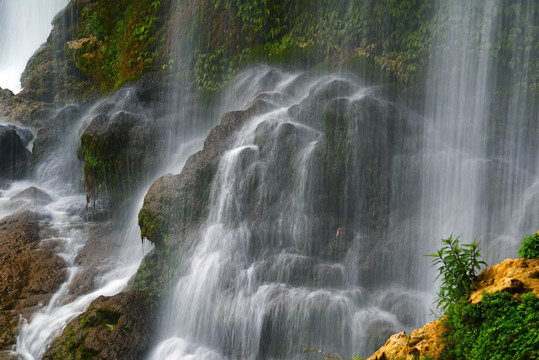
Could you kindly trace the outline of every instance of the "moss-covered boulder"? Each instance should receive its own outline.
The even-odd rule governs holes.
[[[120,359],[131,360],[142,359],[148,350],[154,335],[150,316],[148,294],[144,291],[128,291],[109,297],[102,296],[93,301],[86,312],[69,322],[60,336],[42,357],[47,360],[70,359]]]

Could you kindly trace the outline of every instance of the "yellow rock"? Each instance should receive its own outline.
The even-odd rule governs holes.
[[[439,354],[442,348],[439,339],[442,328],[439,319],[426,324],[423,328],[414,330],[409,337],[404,331],[400,333],[391,336],[384,346],[366,360],[411,360],[423,357],[431,357],[436,358]]]
[[[528,292],[533,292],[539,296],[539,259],[507,259],[502,262],[482,271],[476,281],[475,290],[471,295],[469,299],[471,303],[477,303],[481,301],[482,291],[490,292],[503,291],[511,293],[518,297],[523,293]]]

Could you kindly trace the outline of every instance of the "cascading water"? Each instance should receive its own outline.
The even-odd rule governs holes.
[[[516,44],[509,52],[518,68],[512,74],[499,74],[490,46],[505,32],[518,34],[517,24],[528,24],[538,5],[533,1],[522,1],[510,9],[515,12],[510,22],[500,20],[501,1],[489,0],[478,5],[464,0],[437,3],[436,18],[443,30],[438,32],[430,54],[423,112],[419,115],[388,99],[386,93],[345,74],[326,76],[258,67],[239,74],[226,99],[222,110],[244,110],[226,115],[222,121],[246,117],[219,161],[210,190],[208,214],[200,227],[181,240],[183,252],[172,262],[180,264],[171,294],[163,304],[159,342],[148,357],[152,359],[233,359],[303,358],[301,344],[343,354],[369,355],[393,333],[422,325],[427,320],[435,287],[429,261],[423,255],[433,252],[442,236],[462,234],[464,242],[477,237],[489,262],[514,255],[517,241],[525,233],[534,232],[539,214],[539,144],[536,140],[539,113],[525,113],[534,103],[526,87],[519,86],[532,56],[530,48]],[[69,287],[80,270],[75,258],[90,236],[82,214],[86,203],[79,187],[81,168],[75,154],[85,122],[106,107],[109,118],[121,114],[159,123],[162,119],[145,119],[129,88],[123,88],[104,102],[77,116],[56,149],[42,160],[35,180],[14,183],[0,193],[0,216],[18,211],[9,198],[31,185],[44,189],[55,201],[32,210],[50,215],[56,238],[62,240],[62,255],[68,267],[68,279],[49,302],[28,321],[22,321],[15,351],[25,359],[39,358],[68,321],[85,310],[98,295],[113,295],[125,288],[147,249],[141,249],[136,216],[153,173],[139,191],[130,190],[130,208],[114,220],[121,225],[107,258],[100,260],[91,290],[73,297]],[[169,129],[162,170],[179,173],[189,154],[202,147],[202,135],[211,121],[196,119],[182,102],[187,94],[173,93],[168,100],[176,108],[162,126]],[[26,18],[12,16],[21,2],[0,1],[0,48],[14,49],[13,19]],[[27,60],[14,60],[11,50],[0,55],[0,72],[6,62],[22,64]],[[500,102],[492,89],[513,88]],[[18,79],[1,85],[18,89]],[[79,112],[76,104],[59,111]],[[41,9],[42,1],[31,9]]]
[[[436,286],[430,262],[424,255],[434,252],[442,237],[461,235],[464,242],[477,238],[489,263],[514,255],[522,234],[534,232],[538,217],[538,169],[537,114],[525,112],[534,108],[524,74],[531,57],[531,46],[514,46],[509,53],[522,67],[501,79],[493,54],[495,44],[506,32],[519,31],[518,24],[534,24],[528,17],[536,13],[536,3],[524,1],[514,6],[511,21],[503,20],[501,1],[472,2],[454,1],[437,4],[436,19],[442,23],[430,53],[423,114],[415,114],[377,96],[373,89],[366,89],[348,77],[318,77],[267,70],[243,73],[232,93],[243,99],[238,108],[248,108],[262,98],[273,106],[250,118],[235,136],[234,144],[222,155],[211,190],[209,216],[199,230],[188,237],[185,251],[179,259],[180,275],[170,299],[163,311],[167,319],[162,326],[159,342],[149,359],[300,358],[302,344],[347,354],[367,355],[384,342],[390,333],[420,325],[428,318]],[[515,89],[500,102],[494,88]],[[317,198],[328,183],[342,190]],[[334,239],[319,237],[331,227]],[[336,150],[333,157],[324,152],[325,145]]]
[[[507,56],[520,64],[521,68],[513,68],[513,74],[501,74],[496,65],[495,44],[504,44],[503,34],[521,31],[524,37],[534,20],[529,17],[536,13],[537,2],[525,1],[512,6],[513,16],[504,19],[504,2],[492,0],[479,3],[463,1],[439,2],[436,9],[438,21],[442,23],[432,46],[427,79],[421,156],[404,161],[410,169],[407,174],[416,179],[421,186],[416,187],[418,206],[410,221],[415,230],[403,232],[402,223],[393,235],[402,234],[402,240],[419,253],[432,253],[439,245],[439,239],[459,235],[465,243],[477,239],[481,245],[485,259],[490,264],[515,256],[522,234],[533,233],[539,217],[537,187],[538,175],[539,147],[530,134],[536,134],[538,113],[525,113],[532,109],[528,92],[527,74],[523,75],[529,65],[532,46],[523,45],[516,40]],[[426,289],[431,288],[434,276],[425,265],[419,268],[418,285]],[[507,89],[513,87],[513,91],[506,93],[502,99],[495,89]]]
[[[25,67],[27,62],[34,52],[41,44],[45,42],[52,27],[51,22],[53,18],[68,2],[68,0],[20,0],[16,1],[6,0],[0,0],[0,49],[2,49],[0,55],[0,87],[9,89],[16,93],[21,90],[20,77]]]
[[[122,215],[120,222],[125,224],[120,236],[114,238],[114,247],[109,256],[93,266],[101,268],[94,280],[94,287],[90,292],[82,294],[74,298],[70,291],[70,287],[81,268],[75,260],[88,238],[88,224],[83,217],[86,205],[86,199],[79,186],[81,167],[76,155],[79,144],[80,129],[87,125],[87,121],[104,107],[111,113],[120,111],[127,107],[131,96],[131,89],[125,89],[116,93],[113,99],[107,99],[102,103],[98,103],[82,115],[75,104],[59,111],[60,117],[63,112],[76,117],[71,123],[63,140],[59,141],[58,148],[50,153],[37,168],[36,186],[45,189],[59,199],[48,208],[54,219],[53,225],[57,228],[58,236],[64,243],[64,249],[61,254],[68,267],[68,276],[66,281],[59,289],[49,303],[27,320],[23,320],[17,338],[16,353],[24,359],[38,359],[44,353],[52,339],[59,334],[68,322],[86,309],[93,300],[100,296],[111,296],[124,289],[138,267],[144,255],[149,249],[142,249],[140,243],[140,235],[137,222],[137,210],[141,205],[145,191],[141,191],[133,197],[138,201],[128,213]],[[107,106],[114,103],[113,109]]]
[[[319,78],[306,74],[293,74],[263,68],[246,72],[241,76],[232,93],[247,96],[243,103],[256,107],[257,99],[270,104],[269,109],[251,118],[234,137],[234,144],[221,158],[210,197],[210,212],[204,226],[187,240],[189,249],[179,260],[182,273],[174,289],[170,303],[165,309],[167,320],[162,331],[162,341],[151,354],[150,359],[225,358],[292,358],[301,356],[301,343],[346,353],[367,353],[384,337],[403,327],[418,326],[423,308],[420,299],[422,294],[380,284],[375,285],[356,275],[362,259],[355,254],[357,247],[346,250],[347,242],[361,243],[363,224],[342,218],[347,235],[337,232],[330,247],[325,247],[328,239],[321,236],[321,224],[327,225],[319,206],[326,194],[321,193],[325,140],[322,128],[330,126],[314,108],[332,103],[355,109],[353,113],[346,111],[354,123],[349,127],[350,137],[370,129],[363,119],[369,117],[369,105],[382,113],[386,107],[383,100],[376,98],[375,92],[345,78],[331,76]],[[366,195],[363,188],[364,175],[349,169],[348,195],[352,198],[345,203],[344,213],[361,211],[353,205]],[[385,127],[381,125],[370,130],[372,136],[385,143]],[[392,314],[397,296],[401,301],[400,311],[408,306],[409,316]],[[345,157],[361,155],[344,153]]]

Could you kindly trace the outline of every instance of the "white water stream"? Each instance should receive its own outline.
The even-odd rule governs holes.
[[[144,255],[149,249],[149,243],[145,247],[141,246],[137,217],[138,210],[141,206],[147,187],[140,190],[129,213],[121,215],[125,225],[119,236],[112,239],[117,250],[109,255],[111,259],[99,259],[104,267],[93,281],[95,285],[91,292],[74,298],[68,290],[77,273],[82,270],[75,262],[75,258],[88,239],[91,224],[83,219],[86,205],[86,199],[79,184],[82,169],[80,162],[76,157],[76,150],[79,145],[80,130],[94,114],[94,110],[99,108],[98,103],[78,118],[74,120],[60,147],[47,156],[37,170],[37,179],[33,182],[34,186],[44,190],[56,200],[42,210],[34,208],[31,209],[52,215],[52,225],[57,231],[58,239],[62,241],[64,249],[60,256],[66,261],[68,268],[68,279],[54,295],[51,301],[29,319],[22,319],[15,352],[25,360],[38,359],[46,350],[53,338],[59,335],[67,323],[86,309],[93,300],[100,296],[112,296],[125,289],[129,280],[135,273]],[[130,98],[130,89],[125,89],[115,94],[112,102],[118,111],[122,110],[126,99]],[[26,186],[24,182],[15,184],[6,192],[6,196],[19,188]]]

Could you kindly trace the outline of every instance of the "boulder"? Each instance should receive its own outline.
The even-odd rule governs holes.
[[[89,201],[96,201],[99,192],[106,192],[110,197],[112,206],[120,204],[126,195],[148,180],[147,178],[160,163],[160,151],[159,130],[156,123],[133,112],[120,111],[111,113],[105,112],[95,115],[91,120],[81,136],[81,144],[79,150],[79,158],[84,161],[84,180]]]
[[[68,324],[59,338],[55,341],[42,358],[46,360],[74,358],[130,360],[141,359],[148,350],[154,335],[151,316],[152,312],[148,308],[148,294],[144,291],[127,291],[111,297],[102,296],[93,301],[86,312],[74,319]]]
[[[425,325],[423,328],[414,330],[409,336],[403,331],[390,337],[383,347],[382,347],[366,360],[390,360],[394,359],[409,360],[413,360],[421,358],[431,358],[436,359],[440,353],[442,348],[440,344],[440,334],[443,329],[439,320],[436,320]]]
[[[230,146],[233,136],[250,117],[264,112],[274,106],[260,98],[259,100],[251,103],[247,109],[225,113],[221,119],[221,123],[211,130],[204,143],[203,149],[189,157],[180,175],[166,175],[161,177],[154,182],[146,194],[143,206],[139,214],[139,225],[141,229],[141,236],[159,247],[164,245],[165,236],[170,239],[168,245],[176,247],[187,231],[193,229],[207,216],[208,210],[211,183],[216,172],[219,159],[226,149]]]
[[[49,204],[53,199],[45,192],[33,186],[32,186],[15,195],[10,198],[10,202],[13,201],[26,200],[31,202],[32,204],[43,205]]]
[[[44,244],[40,242],[40,235],[46,226],[44,217],[35,213],[26,211],[0,220],[0,351],[9,349],[14,343],[18,324],[21,316],[28,318],[50,300],[52,296],[66,278],[65,262],[59,257],[51,247],[53,243]]]
[[[66,136],[73,131],[73,126],[77,125],[82,112],[81,106],[77,104],[71,104],[62,108],[53,115],[46,119],[37,134],[36,140],[34,141],[32,154],[34,164],[40,161],[52,148],[62,146],[66,141]]]
[[[24,178],[28,172],[30,163],[30,153],[25,144],[17,132],[17,128],[0,125],[0,179],[15,180]]]

